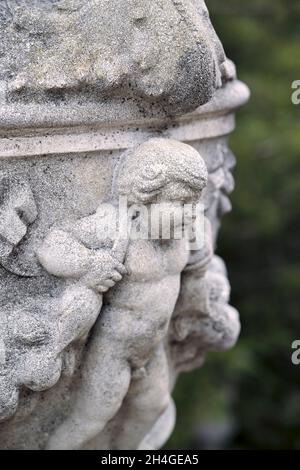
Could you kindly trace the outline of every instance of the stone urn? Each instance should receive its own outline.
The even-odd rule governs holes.
[[[229,304],[230,290],[225,264],[214,252],[222,216],[232,208],[228,196],[235,186],[232,175],[235,159],[227,146],[227,138],[234,128],[234,111],[248,100],[248,88],[236,79],[235,66],[226,56],[211,23],[203,0],[7,0],[0,3],[0,284],[1,291],[0,354],[0,449],[158,449],[166,442],[175,425],[175,407],[171,396],[179,373],[201,367],[208,351],[223,351],[235,345],[240,329],[238,312]],[[168,230],[164,230],[163,220],[169,220]]]

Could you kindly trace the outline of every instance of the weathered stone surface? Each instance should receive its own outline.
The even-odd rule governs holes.
[[[232,169],[236,161],[227,146],[227,136],[234,128],[233,112],[249,98],[247,88],[236,80],[234,66],[226,57],[210,22],[203,0],[69,0],[61,1],[7,0],[0,3],[0,307],[2,318],[0,327],[0,449],[107,449],[157,448],[163,445],[174,427],[175,409],[171,396],[178,374],[202,365],[207,351],[222,351],[234,345],[239,333],[238,313],[229,304],[230,289],[224,264],[214,253],[221,217],[231,208],[228,195],[233,189]],[[133,234],[142,231],[149,235],[148,214],[155,203],[165,215],[172,208],[174,219],[169,236],[135,238]],[[204,242],[195,248],[193,241],[193,217],[184,221],[186,230],[181,240],[175,237],[176,228],[182,229],[185,204],[194,204],[203,204]],[[113,235],[114,215],[121,216],[120,198],[127,197],[126,236]]]
[[[2,56],[0,78],[8,81],[9,99],[40,100],[59,100],[73,97],[77,100],[87,99],[100,100],[115,96],[125,99],[131,98],[135,99],[157,102],[169,113],[187,111],[206,102],[211,98],[215,88],[221,84],[220,66],[225,60],[223,49],[210,24],[206,8],[202,1],[186,0],[93,0],[84,2],[80,0],[44,1],[15,1],[3,2],[0,20]]]

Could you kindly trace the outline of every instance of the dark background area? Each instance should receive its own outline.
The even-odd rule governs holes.
[[[294,366],[291,361],[291,343],[300,337],[300,313],[299,309],[300,273],[299,244],[300,226],[300,105],[296,106],[291,103],[292,81],[300,79],[300,0],[206,0],[213,23],[229,58],[237,64],[239,78],[247,83],[252,93],[251,102],[237,114],[237,128],[231,139],[231,147],[237,157],[238,164],[235,172],[236,188],[232,196],[233,212],[224,219],[218,248],[218,252],[227,262],[232,288],[232,303],[240,312],[243,330],[237,346],[227,353],[208,355],[206,364],[201,370],[180,377],[174,394],[178,409],[177,428],[166,447],[170,449],[199,448],[288,449],[300,449],[300,366]]]

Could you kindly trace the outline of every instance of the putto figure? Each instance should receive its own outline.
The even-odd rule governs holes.
[[[67,292],[71,292],[75,282],[85,285],[87,300],[106,291],[102,310],[89,341],[82,369],[81,380],[70,415],[56,430],[49,440],[48,449],[80,449],[103,430],[106,425],[116,414],[127,396],[130,385],[136,383],[134,395],[129,403],[135,418],[126,420],[126,428],[118,437],[118,448],[137,448],[143,438],[151,429],[159,417],[170,406],[170,390],[168,362],[165,351],[164,344],[181,286],[181,274],[189,262],[191,254],[190,230],[185,230],[182,239],[174,239],[177,219],[182,223],[185,204],[198,204],[207,181],[206,167],[199,153],[190,146],[172,140],[152,139],[126,154],[115,177],[117,194],[127,198],[129,206],[136,206],[135,216],[131,222],[133,228],[148,229],[148,213],[137,208],[142,205],[148,207],[158,203],[162,211],[171,204],[174,211],[170,237],[164,240],[162,232],[158,239],[151,239],[151,232],[148,239],[129,239],[116,257],[114,249],[121,243],[113,240],[103,248],[103,240],[98,240],[99,249],[94,242],[91,250],[91,234],[99,233],[96,226],[99,220],[94,214],[69,229],[53,230],[47,237],[39,253],[40,262],[53,275],[68,278]],[[203,261],[203,270],[210,261],[213,251],[210,237],[205,237],[205,244],[198,250],[197,258]],[[90,315],[96,320],[94,310]],[[69,314],[69,322],[74,321]]]
[[[169,343],[170,353],[176,372],[189,371],[198,368],[203,364],[205,353],[212,351],[224,351],[234,346],[240,332],[240,326],[239,315],[236,309],[229,305],[230,295],[230,287],[224,262],[221,258],[214,256],[204,276],[202,267],[195,263],[187,267],[182,276],[181,291],[175,309],[169,334]]]

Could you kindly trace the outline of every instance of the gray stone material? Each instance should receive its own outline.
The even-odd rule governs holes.
[[[175,424],[175,407],[171,396],[179,373],[202,366],[207,351],[225,351],[234,345],[240,329],[238,312],[229,305],[230,289],[225,264],[214,252],[222,216],[232,208],[228,196],[234,187],[232,172],[235,160],[227,145],[227,136],[234,128],[234,111],[248,100],[248,88],[236,79],[235,67],[227,58],[211,24],[203,0],[8,0],[0,2],[0,307],[2,318],[0,325],[0,449],[152,449],[161,447],[168,438]],[[171,208],[173,216],[169,235],[150,236],[148,215],[155,205],[164,217]],[[194,246],[194,229],[200,222],[192,217],[185,219],[185,204],[203,208],[201,245]],[[121,219],[120,198],[127,200],[126,235],[113,234],[114,215]],[[181,239],[175,236],[176,230],[184,228],[185,228]],[[141,239],[132,235],[142,232],[147,235]]]

